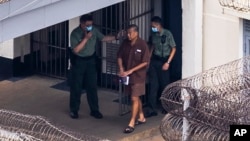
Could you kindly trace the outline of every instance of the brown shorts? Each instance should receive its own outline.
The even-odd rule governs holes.
[[[138,84],[130,84],[127,86],[125,86],[125,93],[127,94],[131,94],[131,96],[138,96],[145,95],[145,83],[140,83]]]

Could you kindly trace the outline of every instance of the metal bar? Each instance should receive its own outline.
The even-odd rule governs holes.
[[[57,60],[56,62],[57,57],[56,52],[57,54],[57,50],[58,49],[54,48],[54,52],[53,53],[55,54],[51,55],[52,57],[52,62],[54,62],[55,66],[54,64],[55,68],[54,66],[55,70],[54,73],[56,76],[57,72]],[[57,39],[58,41],[57,32],[58,25],[55,25],[54,28],[55,28],[54,33],[55,31],[55,45],[57,45]]]
[[[105,8],[105,13],[106,17],[105,21],[106,35],[108,30],[107,29],[107,23],[108,25],[107,18],[108,20],[107,16],[108,10],[109,9]],[[108,72],[107,67],[106,68],[105,81],[105,85],[106,89],[108,84],[106,83],[108,83],[107,78],[108,74],[107,76],[107,70]],[[106,52],[107,54],[107,45],[106,47]],[[106,59],[106,66],[107,65],[107,64],[108,63]],[[106,56],[107,56],[108,55],[106,55]]]
[[[113,31],[113,17],[112,13],[113,15],[113,6],[110,7],[111,11],[110,10],[111,14],[112,15],[111,18],[110,17],[111,22],[110,20],[111,34]],[[111,90],[113,86],[113,73],[112,75],[113,70],[112,72],[113,67],[111,64],[111,72],[110,85]],[[111,49],[110,48],[110,50],[111,50]]]
[[[139,18],[142,16],[149,14],[150,14],[154,11],[151,9],[149,10],[144,12],[133,17],[129,19],[129,21]]]
[[[48,31],[48,28],[45,28],[45,32],[44,30],[45,34],[43,35],[47,37],[44,37],[44,41],[46,39],[45,45],[44,48],[46,48],[46,52],[48,47],[47,44],[48,46],[48,36],[47,38],[48,34],[47,35]],[[47,74],[48,70],[48,61],[45,61],[45,71]]]
[[[67,67],[68,63],[68,59],[69,55],[67,58],[68,50],[67,51],[68,46],[68,29],[67,31],[68,27],[68,21],[67,21],[64,27],[65,33],[64,32],[65,36],[64,35],[65,38],[64,39],[65,43],[64,41],[65,51],[65,56],[64,54],[65,58],[64,56],[65,62],[65,66],[64,71],[65,73],[64,72],[65,76],[64,77],[68,76],[67,75],[67,71],[68,65]]]
[[[59,76],[62,76],[62,59],[61,61],[62,57],[62,37],[61,39],[62,33],[62,24],[63,24],[62,22],[59,26],[59,46],[61,46],[60,50],[59,51]]]
[[[49,54],[50,66],[50,72],[48,74],[52,75],[53,69],[53,65],[51,61],[52,59],[52,55]],[[52,45],[53,37],[53,33],[52,35],[53,31],[53,27],[54,26],[50,27],[50,34],[51,40],[50,41],[50,45]],[[54,51],[52,49],[54,48],[50,47],[49,48],[49,52],[51,53]]]
[[[39,45],[40,56],[40,60],[42,56],[41,55],[41,51],[42,47]],[[41,31],[39,35],[39,40],[41,41],[42,40],[41,33],[42,35]],[[38,69],[42,70],[40,69],[42,68],[41,65],[39,69],[39,65],[39,60],[37,60],[38,68]],[[40,65],[42,64],[41,62]],[[38,57],[38,59],[39,59],[39,58]]]

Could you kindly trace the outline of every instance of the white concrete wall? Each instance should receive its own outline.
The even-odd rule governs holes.
[[[242,51],[243,47],[242,40],[242,22],[240,22],[240,18],[227,14],[223,14],[222,8],[220,5],[218,0],[204,0],[204,4],[203,25],[203,70],[209,69],[209,68],[221,65],[242,57]]]
[[[30,54],[30,34],[28,34],[23,36],[22,36],[14,39],[14,58],[22,56],[21,57],[21,62],[25,61],[22,59],[24,59],[24,55]]]
[[[11,16],[7,18],[4,17],[0,19],[0,42],[27,34],[43,28],[59,23],[90,12],[106,7],[120,2],[124,0],[83,0],[61,0],[57,2],[53,2],[56,0],[53,0],[52,2],[46,5],[40,5],[40,7],[14,16]],[[24,3],[31,0],[24,0],[20,1],[20,0],[16,2],[19,3]],[[7,9],[4,8],[0,8],[0,13],[1,13]],[[36,5],[32,5],[31,8],[35,6]],[[42,0],[45,1],[51,1],[49,0]],[[9,8],[12,6],[8,7],[8,6],[5,8]],[[23,6],[19,6],[20,9]],[[15,2],[17,1],[12,1]]]
[[[210,68],[224,64],[237,59],[243,57],[243,35],[242,20],[237,16],[230,15],[225,13],[220,5],[218,0],[182,0],[183,16],[183,55],[182,76],[183,78],[194,75]]]
[[[69,25],[69,48],[71,46],[70,43],[70,35],[73,30],[78,26],[79,26],[80,22],[79,23],[80,17],[75,17],[77,18],[70,19],[69,22],[68,27]]]
[[[202,48],[203,50],[202,43],[203,38],[202,35],[202,21],[203,5],[203,1],[201,0],[182,0],[182,5],[183,13],[182,17],[183,17],[182,21],[183,21],[183,28],[182,38],[183,42],[182,51],[183,52],[182,57],[182,78],[188,77],[196,74],[201,72],[202,70]]]
[[[14,41],[13,39],[3,42],[0,42],[0,57],[8,58],[9,59],[13,59],[14,57],[14,53],[13,49]]]
[[[17,38],[2,42],[0,42],[0,57],[8,58],[9,59],[13,59],[21,56],[21,59],[25,59],[22,57],[30,53],[30,34],[28,34]],[[22,61],[24,60],[20,60]]]

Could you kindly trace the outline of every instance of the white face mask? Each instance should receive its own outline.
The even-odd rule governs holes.
[[[152,31],[154,32],[158,32],[158,29],[156,27],[152,27]]]
[[[87,31],[91,31],[93,27],[94,26],[87,26],[86,29]]]

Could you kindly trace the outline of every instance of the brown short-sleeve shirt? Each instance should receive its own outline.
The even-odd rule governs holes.
[[[133,46],[131,46],[130,41],[126,39],[122,44],[119,49],[118,54],[117,52],[117,57],[122,59],[124,69],[126,71],[132,68],[137,66],[142,63],[147,62],[149,62],[150,57],[149,53],[149,49],[146,42],[140,38],[138,38],[136,42]],[[147,67],[143,67],[145,68],[141,68],[141,69],[134,72],[128,77],[130,77],[129,82],[130,84],[141,83],[145,83],[146,79],[146,75]]]

